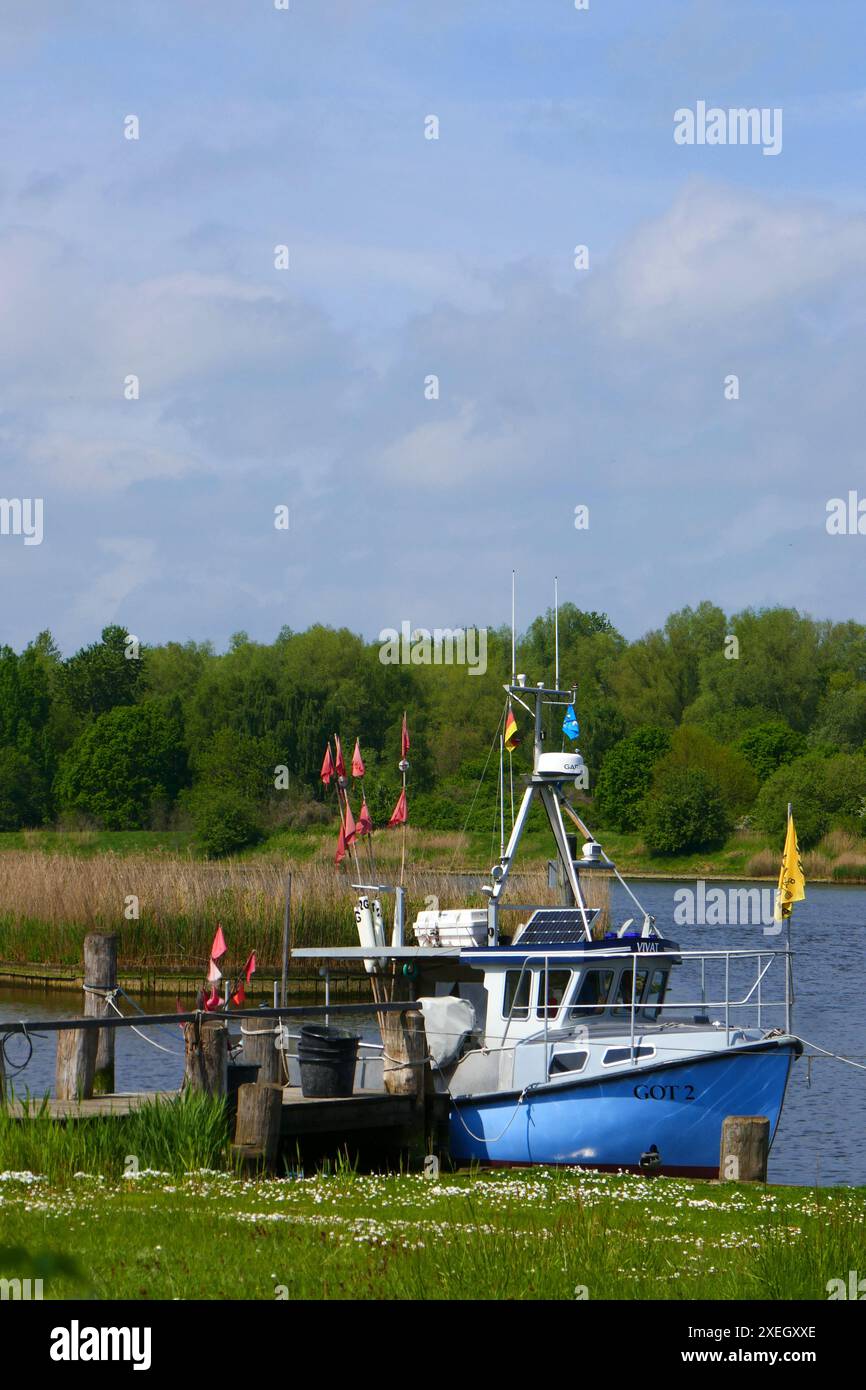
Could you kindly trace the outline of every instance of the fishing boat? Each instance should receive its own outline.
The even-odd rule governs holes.
[[[481,889],[487,906],[419,912],[407,932],[404,886],[357,882],[358,947],[303,948],[293,954],[330,962],[364,961],[378,1003],[409,987],[423,1016],[434,1087],[449,1097],[450,1155],[458,1163],[494,1165],[573,1165],[607,1171],[645,1171],[695,1177],[718,1176],[723,1121],[731,1115],[767,1116],[773,1143],[792,1064],[803,1046],[791,1031],[792,981],[790,948],[683,950],[644,908],[569,799],[573,786],[586,784],[580,751],[545,751],[545,713],[552,707],[573,710],[576,691],[559,689],[558,671],[553,685],[528,687],[522,675],[505,685],[507,712],[517,703],[532,715],[533,764],[508,838]],[[533,807],[541,806],[556,850],[550,865],[561,889],[560,905],[512,902],[513,865]],[[612,927],[588,901],[587,884],[594,873],[616,879],[631,905],[627,919]],[[388,941],[382,898],[394,892],[393,923]],[[781,976],[781,987],[771,993],[771,972]],[[407,764],[404,723],[403,778]],[[567,822],[579,832],[580,850]]]

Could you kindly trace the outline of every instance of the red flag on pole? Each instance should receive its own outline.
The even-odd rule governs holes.
[[[410,748],[410,742],[407,724],[406,713],[404,712],[402,723],[401,736],[401,758],[405,759]]]
[[[210,955],[212,961],[218,961],[227,952],[227,946],[221,926],[222,925],[218,925],[214,938]]]
[[[352,759],[352,776],[355,778],[363,778],[365,775],[365,766],[361,756],[358,737],[357,737]]]
[[[327,745],[320,773],[320,778],[324,785],[328,785],[334,773],[334,765],[331,754],[330,739]]]
[[[231,1002],[237,1006],[239,1006],[245,1002],[245,991],[243,983],[239,983],[238,987],[231,997]]]
[[[346,844],[344,830],[342,824],[341,825],[338,840],[338,844],[335,856],[335,865],[339,865],[345,856],[346,850]]]
[[[346,796],[346,804],[344,828],[345,840],[345,845],[351,845],[356,836],[357,832],[356,825],[348,798]]]
[[[388,824],[389,828],[407,824],[408,822],[408,812],[406,794],[405,788],[402,789],[397,803]]]
[[[257,960],[255,951],[252,951],[249,956],[245,965],[244,972],[245,981],[249,983],[250,979],[257,969]]]
[[[210,996],[205,999],[204,1006],[206,1011],[213,1011],[219,1007],[222,1001],[219,993],[214,985]]]
[[[358,837],[371,833],[373,827],[371,818],[368,810],[365,795],[362,800],[362,804],[356,826],[356,833]]]
[[[345,768],[340,738],[335,734],[335,745],[336,751],[335,770],[338,777],[345,777]]]

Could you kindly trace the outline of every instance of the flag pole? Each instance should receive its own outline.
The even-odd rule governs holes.
[[[504,813],[504,744],[503,735],[500,733],[500,762],[499,775],[500,827],[500,861],[504,860],[505,854]]]
[[[790,957],[791,943],[790,929],[791,913],[789,913],[785,920],[786,969],[786,989],[785,993],[786,1009],[786,1031],[790,1034],[792,1017],[792,984],[791,961]],[[792,818],[792,803],[788,802],[787,810],[786,841]]]
[[[404,886],[405,855],[406,849],[406,823],[407,817],[404,818],[401,828],[401,856],[400,879],[400,886]],[[402,791],[405,798],[406,786],[406,779],[407,763],[401,747],[401,759]],[[404,722],[403,727],[405,727],[406,717],[405,709],[403,718]]]

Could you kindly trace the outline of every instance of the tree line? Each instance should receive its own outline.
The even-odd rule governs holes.
[[[326,742],[339,732],[347,758],[358,736],[366,765],[365,792],[375,826],[385,823],[399,788],[400,724],[407,710],[411,739],[409,786],[411,823],[436,829],[493,829],[498,793],[498,739],[511,663],[510,629],[488,629],[486,673],[446,664],[383,664],[378,646],[347,630],[315,625],[300,633],[284,628],[270,644],[237,633],[222,653],[207,642],[138,644],[122,624],[105,627],[100,639],[66,658],[46,631],[20,651],[0,647],[0,830],[68,824],[118,830],[191,826],[208,853],[225,853],[278,829],[336,820],[336,806],[318,777]],[[807,847],[836,825],[862,834],[866,804],[866,625],[818,620],[782,606],[730,614],[704,601],[670,615],[663,626],[629,643],[606,616],[564,603],[559,614],[561,684],[575,686],[580,748],[589,769],[588,798],[597,824],[640,833],[651,852],[662,854],[718,843],[735,825],[753,825],[779,838],[788,800],[795,801],[801,844]],[[518,664],[530,684],[554,679],[553,614],[537,616],[518,640]],[[530,717],[515,705],[522,740],[506,776],[518,783],[531,761]],[[548,746],[561,746],[560,712],[550,711]]]

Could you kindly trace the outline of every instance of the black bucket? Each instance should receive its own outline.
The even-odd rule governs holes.
[[[241,1085],[257,1082],[260,1068],[260,1063],[236,1063],[228,1064],[227,1071],[227,1094],[230,1101],[236,1103],[237,1091]]]
[[[302,1025],[297,1052],[300,1070],[302,1094],[306,1097],[343,1097],[352,1095],[359,1042],[360,1038],[333,1027],[318,1025]]]

